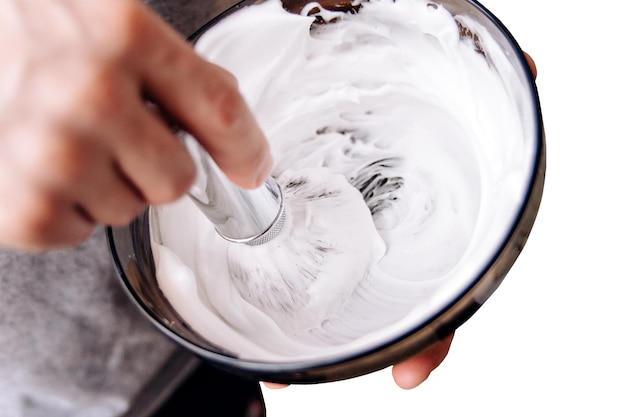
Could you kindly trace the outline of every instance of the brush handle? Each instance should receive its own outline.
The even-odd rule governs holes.
[[[189,192],[192,199],[200,209],[214,225],[217,232],[225,239],[231,242],[255,245],[264,243],[276,236],[282,227],[284,220],[284,207],[282,193],[280,187],[270,176],[261,187],[251,190],[241,188],[232,183],[203,149],[193,141],[187,140],[186,144],[196,161],[198,174],[196,182]]]

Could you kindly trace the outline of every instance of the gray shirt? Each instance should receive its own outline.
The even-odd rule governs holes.
[[[0,417],[118,417],[133,407],[132,415],[144,415],[148,407],[135,400],[140,393],[152,390],[155,395],[168,389],[163,379],[175,382],[175,376],[163,378],[163,368],[172,357],[180,356],[178,348],[161,334],[137,311],[121,288],[112,264],[101,227],[84,243],[77,247],[36,255],[0,249]],[[147,2],[186,37],[217,13],[232,4],[234,0],[154,0]]]

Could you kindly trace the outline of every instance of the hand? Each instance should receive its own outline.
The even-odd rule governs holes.
[[[451,335],[432,345],[425,350],[407,360],[393,366],[392,373],[394,380],[398,386],[404,389],[411,389],[416,387],[427,379],[431,372],[438,367],[445,358],[451,346],[453,335]],[[268,382],[263,382],[267,387],[273,389],[279,389],[288,387],[288,384],[283,384]]]
[[[393,366],[392,373],[394,380],[399,387],[405,389],[411,389],[416,387],[426,380],[432,371],[440,365],[447,355],[451,346],[453,334],[432,345],[420,353],[400,363]]]
[[[146,205],[170,202],[186,192],[195,177],[194,166],[184,147],[153,108],[145,104],[149,100],[182,127],[194,135],[231,179],[242,187],[251,188],[259,186],[269,173],[272,163],[267,143],[239,93],[235,79],[224,70],[199,58],[188,44],[138,0],[48,0],[3,0],[0,4],[0,56],[4,57],[0,70],[0,245],[36,250],[77,243],[88,236],[96,224],[122,225],[133,219]]]

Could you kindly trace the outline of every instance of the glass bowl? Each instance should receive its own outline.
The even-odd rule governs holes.
[[[524,139],[528,152],[516,162],[527,166],[520,203],[511,208],[510,221],[493,246],[493,250],[479,262],[478,272],[469,277],[427,317],[415,321],[376,343],[346,354],[299,360],[272,361],[245,358],[233,349],[226,348],[197,332],[174,308],[159,287],[156,275],[150,236],[150,214],[148,210],[126,227],[106,228],[109,247],[122,284],[138,308],[164,333],[175,341],[216,366],[233,373],[257,379],[282,383],[314,383],[349,378],[378,370],[407,358],[449,335],[475,312],[496,289],[514,263],[528,237],[540,205],[545,173],[545,142],[538,96],[531,71],[524,54],[512,36],[498,19],[477,2],[468,0],[446,0],[432,3],[434,7],[442,6],[456,17],[460,38],[468,38],[474,43],[476,54],[485,54],[479,36],[463,23],[469,19],[488,33],[495,42],[495,46],[506,58],[510,72],[516,80],[513,92],[524,128]],[[241,1],[208,23],[189,39],[192,43],[219,21],[229,15],[259,2]],[[325,8],[350,13],[358,13],[357,7],[346,1],[321,1]],[[283,6],[289,11],[300,12],[306,1],[283,0]]]

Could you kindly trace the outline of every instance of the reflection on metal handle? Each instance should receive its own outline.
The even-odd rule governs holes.
[[[265,243],[274,238],[279,233],[283,226],[285,213],[282,193],[278,184],[270,176],[261,187],[253,190],[242,189],[234,184],[225,176],[206,152],[195,141],[188,138],[184,142],[196,161],[198,172],[196,182],[189,192],[192,199],[213,224],[219,235],[230,242],[257,245]]]

